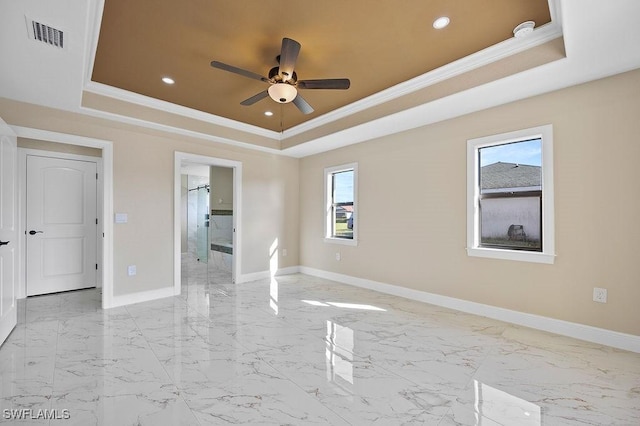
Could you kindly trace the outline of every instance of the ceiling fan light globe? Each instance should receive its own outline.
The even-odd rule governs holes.
[[[297,95],[297,91],[295,87],[289,84],[285,83],[277,83],[270,86],[268,90],[269,96],[275,101],[279,103],[288,103],[293,101]]]

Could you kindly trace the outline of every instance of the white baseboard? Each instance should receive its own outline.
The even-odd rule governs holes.
[[[154,300],[167,297],[172,297],[176,295],[174,287],[173,286],[160,289],[134,293],[118,296],[114,296],[108,305],[105,309],[117,307]],[[254,273],[240,275],[236,280],[237,283],[242,283],[267,279],[271,277],[270,271],[263,271]],[[293,266],[295,267],[290,267],[278,269],[276,276],[294,274],[299,272],[299,266]]]
[[[473,314],[570,337],[629,351],[640,353],[640,336],[632,335],[581,324],[540,316],[464,300],[369,280],[308,267],[301,266],[297,269],[301,273],[380,292]]]
[[[581,324],[536,315],[426,292],[375,281],[303,266],[295,266],[278,269],[276,276],[300,273],[375,291],[448,308],[553,333],[633,352],[640,353],[640,336],[632,335]],[[109,308],[174,296],[174,286],[159,289],[118,296],[114,296],[110,303]],[[271,278],[271,271],[261,271],[256,273],[242,274],[236,279],[236,283],[243,283]]]
[[[256,281],[269,278],[271,275],[270,276],[270,271],[262,271],[258,272],[238,275],[235,280],[236,283],[244,283],[249,282]]]
[[[263,271],[241,275],[236,278],[236,283],[243,283],[261,280],[270,278],[272,276],[271,272],[267,270],[268,271]],[[295,266],[291,267],[282,268],[278,269],[275,275],[278,276],[294,274],[300,272],[300,267]]]
[[[117,296],[113,296],[107,308],[113,308],[138,303],[150,301],[167,297],[173,297],[175,294],[174,286],[164,288],[128,294]]]

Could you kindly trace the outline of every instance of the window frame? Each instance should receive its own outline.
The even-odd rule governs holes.
[[[324,242],[331,243],[354,246],[358,246],[358,227],[359,229],[358,216],[358,163],[350,163],[337,166],[324,168]],[[334,174],[346,171],[353,171],[353,211],[352,215],[354,224],[353,229],[353,238],[349,238],[337,237],[333,235],[333,178]]]
[[[554,193],[553,188],[553,129],[552,124],[467,140],[467,256],[550,264],[555,262]],[[504,144],[527,141],[540,138],[542,150],[541,172],[542,176],[542,194],[541,199],[542,207],[541,218],[542,224],[541,235],[542,251],[525,250],[521,248],[493,247],[481,246],[480,241],[480,176],[479,149]]]

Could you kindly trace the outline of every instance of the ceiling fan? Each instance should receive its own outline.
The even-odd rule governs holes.
[[[345,78],[339,79],[298,80],[294,69],[301,46],[297,41],[289,38],[283,38],[280,54],[276,59],[280,65],[270,69],[267,77],[230,65],[217,61],[210,62],[212,67],[227,71],[270,84],[269,88],[241,102],[241,105],[249,106],[269,96],[276,102],[285,104],[291,102],[304,114],[311,114],[314,110],[303,98],[298,92],[298,89],[334,89],[345,90],[350,87],[350,80]]]

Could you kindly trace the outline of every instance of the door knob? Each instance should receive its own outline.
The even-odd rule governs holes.
[[[29,231],[29,233],[30,235],[34,235],[38,233],[43,233],[43,231],[38,231],[33,230]]]
[[[8,245],[11,242],[9,241],[0,241],[0,246]]]

